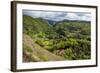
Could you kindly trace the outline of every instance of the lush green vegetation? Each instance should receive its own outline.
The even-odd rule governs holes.
[[[34,41],[34,42],[43,48],[51,52],[52,53],[62,57],[67,60],[73,60],[90,59],[91,57],[91,34],[90,30],[91,32],[91,27],[90,22],[80,21],[67,21],[67,20],[56,22],[56,24],[50,24],[49,25],[48,20],[45,20],[41,18],[33,18],[29,16],[25,16],[24,14],[23,19],[23,23],[24,27],[23,29],[23,33],[29,35]],[[42,57],[46,60],[45,61],[49,60],[45,57]],[[30,51],[32,50],[28,49],[26,49]]]

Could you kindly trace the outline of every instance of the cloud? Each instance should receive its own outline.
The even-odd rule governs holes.
[[[74,13],[67,13],[66,18],[66,19],[73,20],[78,20],[87,21],[91,21],[91,14],[89,13],[85,13],[79,12],[81,13],[72,12]]]
[[[67,16],[66,17],[72,20],[77,19],[80,17],[75,13],[67,13]]]
[[[65,20],[77,20],[90,21],[91,19],[91,14],[90,13],[76,12],[65,12],[57,11],[59,12],[55,11],[33,11],[27,10],[23,10],[23,14],[26,15],[32,16],[34,18],[40,18],[38,17],[50,20],[58,21]]]

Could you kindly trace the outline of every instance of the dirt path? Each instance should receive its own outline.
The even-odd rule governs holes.
[[[25,50],[24,51],[25,56],[26,54],[25,58],[28,58],[30,55],[32,59],[32,61],[56,61],[63,60],[63,58],[52,53],[38,45],[39,44],[34,43],[34,42],[28,35],[24,34],[23,39],[24,44],[28,46],[28,48],[29,46],[32,51],[33,52],[29,52]]]

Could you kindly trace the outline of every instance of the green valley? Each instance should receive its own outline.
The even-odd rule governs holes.
[[[64,20],[57,22],[54,23],[56,24],[53,24],[54,22],[41,18],[33,18],[29,16],[25,15],[23,15],[23,54],[24,54],[23,58],[23,62],[32,62],[49,61],[53,61],[70,60],[82,60],[91,59],[91,23],[88,21],[78,21]]]

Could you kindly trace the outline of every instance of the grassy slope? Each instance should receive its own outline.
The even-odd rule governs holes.
[[[49,26],[47,21],[40,18],[33,18],[29,16],[24,15],[23,18],[24,27],[25,31],[26,29],[31,32],[32,29],[33,32],[37,32],[36,33],[41,31],[44,32],[47,30],[51,29],[51,27]]]
[[[23,40],[24,44],[23,42],[24,46],[24,53],[23,51],[24,55],[24,60],[22,61],[26,62],[29,61],[27,62],[32,61],[54,61],[63,60],[63,58],[54,54],[53,54],[39,46],[38,44],[34,43],[34,42],[28,35],[24,34],[23,38],[25,38]],[[25,48],[25,46],[26,46],[26,47]]]

